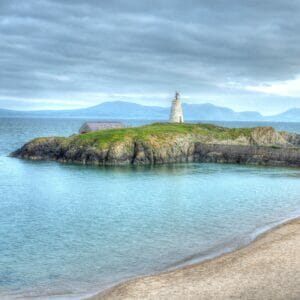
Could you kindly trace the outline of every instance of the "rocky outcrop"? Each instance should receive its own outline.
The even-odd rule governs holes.
[[[131,164],[138,165],[171,163],[188,162],[209,162],[289,166],[300,167],[300,135],[278,132],[271,128],[257,128],[245,131],[246,133],[236,135],[235,130],[231,138],[224,139],[223,129],[216,127],[213,132],[207,134],[200,131],[195,133],[191,131],[160,135],[151,134],[144,137],[129,135],[117,140],[114,135],[106,144],[100,144],[103,138],[101,134],[96,136],[87,136],[88,138],[77,136],[66,138],[54,137],[34,139],[10,155],[21,158],[36,160],[53,160],[63,162],[97,165],[127,165]]]
[[[300,147],[300,134],[284,132],[281,133],[281,134],[285,141],[289,144],[296,147]]]
[[[218,145],[202,144],[198,143],[195,148],[195,161],[203,162],[226,163],[251,164],[260,165],[287,166],[296,167],[300,167],[300,148],[284,148],[257,146],[229,145]]]

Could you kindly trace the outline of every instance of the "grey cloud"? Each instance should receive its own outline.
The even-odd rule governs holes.
[[[224,88],[227,81],[231,81],[251,85],[270,81],[292,79],[300,73],[300,37],[298,33],[300,6],[299,1],[258,1],[254,0],[242,1],[192,1],[166,0],[140,1],[136,0],[126,1],[62,1],[54,0],[32,1],[0,0],[0,95],[7,96],[35,98],[40,97],[52,97],[67,98],[69,94],[84,93],[134,92],[159,93],[179,88],[189,93],[231,94],[235,98],[237,92],[243,95],[244,91],[234,91]]]

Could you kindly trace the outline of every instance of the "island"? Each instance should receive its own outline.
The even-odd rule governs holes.
[[[229,128],[208,124],[174,123],[155,123],[149,125],[116,129],[110,129],[75,135],[68,137],[41,137],[28,142],[10,155],[14,157],[33,160],[52,160],[67,163],[76,163],[92,165],[151,165],[169,163],[201,162],[249,164],[300,167],[300,134],[277,131],[271,127],[239,128]]]

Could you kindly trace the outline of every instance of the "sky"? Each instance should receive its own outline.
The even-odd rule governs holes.
[[[43,109],[68,109],[92,106],[107,101],[129,101],[147,105],[169,106],[175,90],[180,91],[183,103],[210,103],[231,108],[237,111],[254,110],[266,115],[275,114],[300,105],[300,1],[290,0],[214,0],[109,0],[33,0],[29,1],[11,0],[0,0],[0,108],[24,110]]]

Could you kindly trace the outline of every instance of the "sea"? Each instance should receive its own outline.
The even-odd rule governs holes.
[[[98,167],[24,160],[8,157],[10,153],[31,139],[40,136],[68,136],[76,133],[85,119],[0,118],[0,299],[81,299],[130,278],[159,272],[204,260],[238,248],[249,243],[259,234],[287,220],[300,216],[300,169],[294,168],[245,166],[241,165],[203,164],[199,163],[136,167]],[[277,129],[300,133],[300,123],[212,122],[219,125],[234,127],[272,126]],[[145,124],[150,121],[122,120],[129,126]]]

